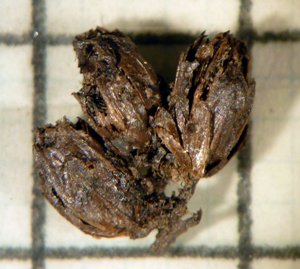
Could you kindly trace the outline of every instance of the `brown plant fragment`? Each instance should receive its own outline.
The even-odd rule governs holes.
[[[159,110],[156,117],[156,129],[159,136],[167,147],[173,154],[176,159],[178,172],[172,174],[187,174],[191,177],[196,179],[212,175],[224,166],[245,141],[247,131],[247,127],[255,93],[255,84],[249,73],[249,56],[245,44],[228,33],[220,33],[211,42],[202,34],[186,52],[181,55],[173,88],[170,97],[169,112],[163,109]],[[168,128],[164,127],[166,118],[168,123]],[[169,132],[170,126],[177,131]],[[175,149],[173,141],[178,141]]]
[[[87,123],[80,119],[75,125],[65,119],[54,126],[48,125],[44,128],[37,129],[34,150],[36,165],[41,178],[41,189],[47,199],[60,213],[81,230],[96,237],[105,237],[128,236],[133,239],[145,237],[155,228],[159,231],[153,249],[157,252],[163,251],[169,244],[175,240],[176,236],[189,228],[199,223],[201,215],[200,210],[191,217],[181,221],[181,217],[187,213],[187,202],[193,190],[185,189],[177,196],[166,197],[164,193],[157,191],[156,182],[150,178],[146,178],[148,186],[144,184],[145,179],[136,180],[126,165],[113,154],[106,149],[101,138],[95,133]],[[153,186],[149,192],[149,185]]]
[[[198,224],[201,218],[201,209],[187,218],[187,204],[193,193],[199,179],[213,174],[224,166],[245,141],[254,94],[254,82],[250,76],[249,56],[245,44],[237,40],[228,33],[220,33],[210,42],[203,34],[181,55],[174,84],[166,103],[165,94],[169,91],[160,80],[152,68],[142,57],[131,40],[118,31],[110,32],[102,28],[97,28],[75,37],[73,45],[78,58],[80,70],[83,75],[83,88],[74,95],[79,102],[87,120],[78,119],[77,123],[73,124],[65,118],[54,125],[47,125],[35,131],[35,141],[33,147],[36,168],[40,176],[42,192],[59,213],[84,232],[98,238],[105,237],[127,236],[133,239],[145,237],[154,229],[159,230],[151,250],[161,254],[178,236],[189,228]],[[171,181],[178,181],[182,186],[177,195],[166,196],[165,192],[166,186]]]
[[[148,149],[151,143],[152,129],[149,128],[149,112],[154,111],[160,105],[159,82],[158,77],[151,67],[142,57],[137,51],[136,47],[131,40],[118,31],[110,32],[102,28],[97,28],[81,35],[75,37],[73,42],[74,48],[79,60],[79,67],[84,76],[83,87],[79,92],[74,94],[80,103],[91,125],[104,139],[109,144],[111,149],[120,155],[127,156],[133,151],[144,151]]]

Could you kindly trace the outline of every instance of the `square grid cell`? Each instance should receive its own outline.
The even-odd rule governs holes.
[[[300,58],[293,52],[300,45],[289,43],[258,44],[254,46],[253,57],[258,59],[254,69],[258,89],[253,114],[253,134],[252,138],[254,163],[252,169],[253,201],[252,205],[253,225],[253,240],[256,245],[274,245],[283,247],[289,245],[294,245],[300,243],[299,228],[300,211],[298,207],[300,194],[299,175],[299,146],[297,133],[299,133],[299,109],[300,104],[299,85],[299,69],[295,68],[295,58]],[[279,62],[276,66],[270,55],[280,53]]]
[[[32,182],[31,178],[32,168],[32,119],[32,83],[31,60],[31,49],[29,45],[11,47],[4,45],[0,45],[0,79],[1,83],[0,100],[0,123],[1,127],[0,138],[1,147],[0,158],[0,176],[1,180],[0,197],[0,215],[1,221],[0,228],[0,246],[31,247],[31,212],[30,207]]]
[[[46,98],[47,102],[47,122],[54,122],[64,116],[66,116],[74,121],[77,117],[82,115],[79,103],[76,100],[72,95],[73,92],[77,92],[81,87],[82,77],[77,66],[77,60],[73,51],[72,46],[68,45],[67,46],[62,45],[58,46],[49,46],[47,50],[47,65],[46,69],[47,75],[47,94]]]
[[[6,0],[0,0],[0,18],[1,16],[0,25],[0,34],[13,34],[24,35],[28,33],[31,29],[31,0],[18,0],[17,6],[14,1]]]
[[[253,20],[254,27],[257,31],[262,32],[266,31],[275,32],[291,30],[299,30],[300,26],[300,18],[298,12],[300,8],[300,2],[296,0],[279,0],[275,1],[269,0],[253,0],[253,7],[251,12]]]

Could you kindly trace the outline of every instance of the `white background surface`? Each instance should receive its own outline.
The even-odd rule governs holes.
[[[300,63],[300,42],[279,42],[255,43],[252,50],[253,58],[253,72],[257,85],[255,104],[253,110],[251,192],[252,198],[251,211],[253,222],[252,227],[252,240],[254,245],[282,247],[300,245]],[[30,248],[31,244],[32,134],[32,98],[33,94],[32,51],[31,45],[10,46],[0,43],[0,181],[0,248],[17,247]],[[145,1],[126,1],[108,0],[96,1],[46,0],[46,28],[50,35],[63,34],[74,35],[100,24],[111,29],[118,28],[123,31],[138,33],[146,31],[163,32],[201,33],[204,29],[209,33],[228,30],[234,32],[238,29],[239,0],[224,1],[220,0],[206,1],[195,0]],[[237,171],[237,161],[235,157],[222,171],[212,178],[200,181],[198,190],[190,205],[192,210],[202,207],[204,213],[202,223],[178,238],[177,244],[183,246],[229,246],[236,247],[238,243],[237,186],[239,178]],[[81,114],[78,104],[70,94],[80,89],[81,78],[71,45],[50,46],[47,49],[47,122],[53,122],[65,115],[72,119]],[[194,268],[199,265],[203,268],[237,268],[238,260],[232,259],[180,258],[88,259],[80,260],[46,260],[46,268]],[[46,247],[71,247],[100,246],[110,247],[148,246],[154,239],[155,233],[144,239],[133,241],[124,238],[96,240],[82,233],[60,216],[48,203],[46,209],[45,239]],[[300,26],[300,1],[285,0],[275,1],[255,0],[251,12],[254,27],[258,32],[298,30]],[[0,35],[9,34],[25,35],[29,33],[31,25],[31,2],[27,0],[0,0]],[[283,261],[276,259],[253,260],[253,268],[300,268],[300,261]],[[30,260],[22,261],[10,261],[0,260],[0,268],[31,268]]]

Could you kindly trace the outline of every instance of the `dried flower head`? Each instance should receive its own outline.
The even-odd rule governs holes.
[[[133,42],[119,31],[110,32],[102,28],[96,28],[76,37],[73,43],[83,78],[82,90],[73,94],[79,102],[87,120],[80,119],[74,124],[65,118],[54,125],[47,125],[35,131],[35,142],[33,146],[36,167],[40,175],[42,192],[59,213],[84,232],[97,237],[127,236],[133,239],[145,237],[154,229],[159,230],[152,248],[157,253],[163,252],[178,236],[190,227],[199,223],[201,216],[201,209],[187,218],[187,204],[193,193],[199,179],[213,174],[223,167],[245,142],[255,89],[254,82],[249,73],[250,60],[245,44],[228,33],[220,33],[211,41],[203,34],[180,57],[175,81],[169,95],[167,105],[161,96],[170,90],[165,88],[151,66],[139,54]],[[182,185],[178,195],[166,196],[165,188],[169,181],[179,181]]]

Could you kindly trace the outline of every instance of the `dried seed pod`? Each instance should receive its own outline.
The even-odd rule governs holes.
[[[169,98],[168,109],[160,94],[160,82],[152,69],[137,52],[134,44],[119,31],[109,32],[101,27],[76,37],[73,44],[79,60],[79,66],[84,77],[83,88],[75,94],[90,124],[80,119],[75,125],[66,119],[36,130],[33,148],[36,167],[41,177],[41,188],[46,198],[60,213],[81,230],[96,237],[127,236],[134,239],[144,237],[154,229],[159,230],[152,248],[156,252],[162,252],[185,230],[199,223],[201,216],[201,209],[190,217],[182,219],[187,212],[187,203],[194,191],[198,179],[212,174],[225,165],[245,140],[254,94],[254,83],[249,74],[249,57],[245,45],[227,33],[219,34],[211,42],[203,35],[181,56],[173,89]],[[169,180],[179,178],[185,183],[178,195],[166,196],[164,190]]]
[[[255,89],[255,83],[250,77],[249,68],[249,56],[245,44],[228,33],[220,33],[211,42],[202,34],[187,51],[181,55],[177,71],[176,79],[171,93],[169,105],[170,113],[164,109],[160,109],[156,116],[156,131],[163,142],[175,157],[177,164],[175,176],[189,173],[194,179],[212,175],[224,166],[245,141],[250,112],[252,107]]]
[[[37,130],[34,148],[35,162],[41,178],[41,187],[44,194],[49,201],[60,213],[81,230],[96,237],[104,237],[127,236],[134,238],[144,237],[154,229],[160,230],[153,248],[158,252],[163,251],[171,242],[175,240],[176,236],[200,221],[201,212],[200,211],[187,220],[180,220],[187,211],[186,202],[192,191],[186,190],[177,197],[167,197],[162,193],[156,192],[156,183],[149,178],[147,183],[153,185],[150,193],[143,183],[144,179],[137,181],[123,163],[105,148],[101,139],[84,121],[80,120],[75,125],[65,119],[54,126],[50,125]]]
[[[75,96],[79,101],[85,114],[87,115],[89,122],[95,130],[99,133],[114,151],[123,156],[128,156],[132,152],[143,152],[150,146],[152,133],[152,129],[149,128],[149,114],[155,112],[156,108],[160,103],[159,86],[159,80],[152,68],[142,57],[137,51],[136,47],[131,40],[118,31],[110,32],[102,28],[98,28],[76,37],[73,44],[79,60],[79,67],[84,76],[83,87]]]

